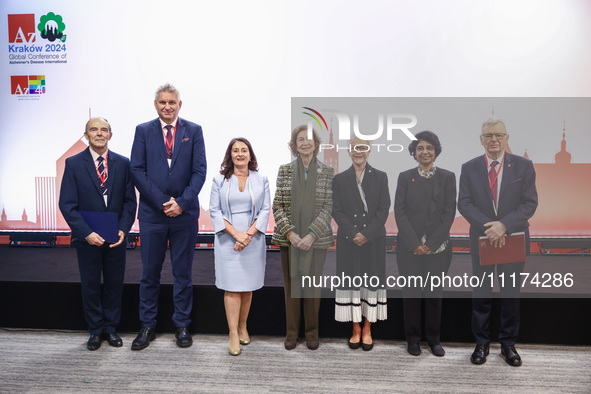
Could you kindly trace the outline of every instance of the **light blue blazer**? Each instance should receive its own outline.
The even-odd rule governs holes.
[[[247,184],[251,198],[252,206],[251,210],[252,214],[250,221],[251,225],[257,219],[256,229],[265,235],[270,213],[270,193],[268,177],[255,171],[249,171],[249,176]],[[213,179],[210,200],[210,214],[215,234],[225,229],[224,219],[231,224],[231,214],[229,204],[229,189],[230,180],[225,178],[223,174],[217,174]]]

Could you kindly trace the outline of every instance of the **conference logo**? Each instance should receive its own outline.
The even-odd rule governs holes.
[[[42,95],[46,93],[46,86],[45,75],[22,75],[20,76],[11,76],[11,95],[22,96],[37,96]]]
[[[65,24],[62,16],[53,12],[49,12],[40,16],[37,21],[36,15],[32,13],[26,14],[8,14],[8,50],[9,64],[63,64],[67,63]]]
[[[53,42],[58,39],[62,42],[66,42],[66,35],[63,33],[65,29],[65,25],[61,15],[57,15],[50,11],[47,15],[43,15],[40,19],[40,22],[37,26],[42,38],[46,39],[51,42]]]
[[[339,129],[336,141],[349,141],[350,138],[355,137],[372,142],[369,147],[379,152],[383,150],[390,152],[401,152],[405,149],[402,144],[392,143],[395,138],[399,138],[401,135],[406,137],[412,141],[417,139],[410,129],[417,125],[417,117],[412,114],[401,114],[395,113],[381,114],[377,114],[377,131],[373,130],[361,130],[360,125],[360,117],[358,113],[348,114],[340,110],[322,110],[322,113],[310,107],[301,107],[307,111],[302,113],[308,116],[318,124],[322,131],[324,125],[328,131],[328,127],[325,118],[331,115],[337,118],[338,128]],[[348,145],[344,146],[336,144],[320,144],[320,151],[327,150],[336,149],[336,151],[342,150],[361,149],[365,150],[369,148],[361,144],[353,147]],[[312,138],[313,121],[308,122],[308,138]],[[384,134],[389,144],[377,143],[377,139],[383,139]]]

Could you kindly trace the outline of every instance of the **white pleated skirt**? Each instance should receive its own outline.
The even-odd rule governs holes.
[[[371,290],[364,288],[358,290],[336,290],[335,305],[335,320],[341,322],[350,322],[360,323],[364,316],[369,322],[373,323],[379,320],[387,320],[387,294],[385,289]]]

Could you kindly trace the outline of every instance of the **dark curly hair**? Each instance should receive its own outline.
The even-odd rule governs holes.
[[[250,160],[248,164],[248,169],[252,171],[258,171],[258,164],[256,156],[250,143],[246,138],[240,137],[236,137],[231,140],[228,146],[222,163],[220,169],[220,174],[223,174],[226,179],[229,179],[234,172],[234,165],[231,154],[233,145],[237,142],[243,142],[248,147],[250,155]]]
[[[442,151],[441,143],[440,143],[439,139],[436,134],[430,131],[426,130],[419,133],[415,135],[416,139],[411,142],[408,148],[411,156],[416,159],[416,148],[418,144],[421,140],[425,141],[431,144],[435,149],[435,157],[437,158]]]

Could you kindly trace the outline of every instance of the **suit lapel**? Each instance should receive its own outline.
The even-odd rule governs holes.
[[[171,164],[171,168],[173,167],[179,154],[182,147],[182,141],[184,137],[186,129],[183,122],[181,118],[178,118],[176,132],[174,138],[173,152]]]
[[[223,184],[220,195],[223,195],[222,200],[223,208],[225,208],[221,211],[225,212],[224,211],[230,214],[229,194],[233,180],[232,176],[228,179],[227,180],[224,176]]]
[[[429,216],[425,225],[427,227],[434,221],[438,220],[437,215],[438,207],[437,203],[441,197],[439,196],[443,191],[443,177],[441,171],[437,168],[432,180],[433,182],[433,193],[430,204]]]
[[[102,199],[102,192],[101,183],[97,173],[96,167],[93,160],[92,156],[90,152],[90,148],[87,148],[84,157],[85,164],[84,165],[87,171],[88,175],[95,187],[95,189]],[[109,169],[107,163],[107,168]]]
[[[165,163],[167,159],[166,150],[166,145],[163,132],[159,117],[154,122],[152,131],[154,138],[156,142],[153,146],[159,152],[158,154]]]
[[[258,181],[257,173],[253,171],[249,170],[249,176],[247,180],[247,184],[248,188],[251,198],[251,216],[250,223],[253,224],[256,213],[259,211],[258,207],[259,201],[257,198],[257,194],[255,194],[254,190],[264,190],[261,188],[259,188]]]
[[[368,164],[366,164],[364,178],[362,182],[362,187],[368,208],[374,205],[368,201],[373,200],[375,193],[372,193],[372,190],[375,190],[374,182],[375,180],[374,173],[374,169]],[[357,194],[359,197],[359,201],[363,210],[365,210],[364,205],[358,192]]]
[[[352,190],[354,190],[352,194],[353,194],[353,199],[360,209],[364,209],[363,202],[362,202],[360,194],[358,190],[356,175],[353,165],[346,171],[347,182],[350,183]],[[362,186],[365,184],[365,176],[367,176],[367,172],[366,172]]]
[[[483,188],[483,192],[489,202],[491,207],[494,212],[492,196],[490,186],[488,175],[488,170],[485,159],[483,154],[480,159],[478,163],[477,168],[478,175],[482,182]]]
[[[432,200],[433,202],[438,200],[443,188],[443,175],[442,177],[441,172],[436,169],[435,173],[433,176],[433,196]]]
[[[505,156],[503,165],[501,187],[499,195],[499,208],[503,201],[503,196],[509,184],[514,180],[515,176],[512,165],[512,157],[509,153],[505,152]]]
[[[108,199],[107,200],[107,207],[111,202],[111,194],[112,188],[115,183],[116,178],[117,174],[117,159],[113,156],[109,150],[107,167],[107,171],[108,177],[106,183]]]

